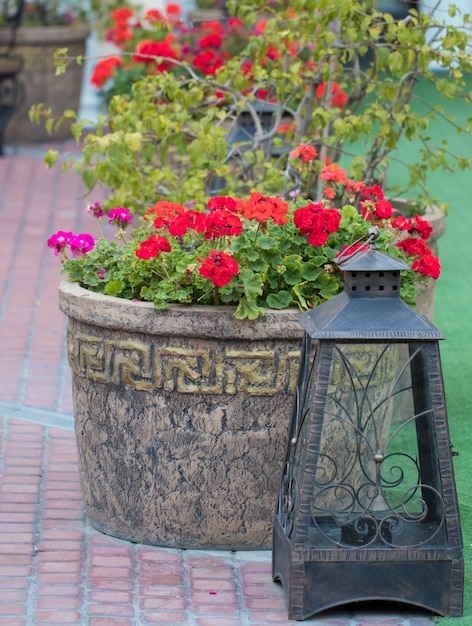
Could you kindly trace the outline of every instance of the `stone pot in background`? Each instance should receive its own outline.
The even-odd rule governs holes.
[[[238,320],[233,317],[234,308],[172,306],[162,312],[149,303],[133,302],[89,292],[76,284],[62,282],[60,288],[60,308],[68,317],[68,354],[73,376],[73,398],[80,474],[86,511],[93,526],[106,533],[131,541],[171,547],[241,550],[270,548],[275,502],[283,465],[302,336],[296,310],[269,311],[257,321]]]
[[[224,16],[223,12],[219,8],[209,9],[198,9],[190,11],[188,16],[189,22],[193,27],[203,22],[207,22],[223,20]]]
[[[16,34],[16,44],[13,53],[22,57],[23,65],[19,78],[23,91],[22,103],[9,122],[5,132],[5,143],[32,142],[50,140],[51,136],[47,132],[44,125],[36,125],[30,121],[28,113],[31,106],[41,102],[58,114],[67,109],[78,110],[82,84],[83,67],[72,62],[66,72],[59,76],[55,76],[54,54],[58,48],[67,48],[70,56],[84,55],[86,40],[89,34],[89,27],[85,25],[76,26],[41,26],[28,28],[24,27],[19,28]],[[63,124],[54,135],[57,140],[71,137],[69,126]],[[0,37],[0,45],[6,45],[8,33],[1,32]]]
[[[439,246],[439,239],[444,235],[446,228],[446,217],[443,211],[436,206],[428,206],[423,217],[430,223],[433,229],[431,236],[426,242],[434,255],[440,257]],[[417,311],[434,323],[434,302],[436,281],[430,280],[427,286],[420,285],[420,294],[417,298]],[[405,204],[402,200],[396,199],[392,201],[392,204],[400,213]]]

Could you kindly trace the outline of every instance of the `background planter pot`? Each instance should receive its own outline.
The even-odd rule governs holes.
[[[151,304],[127,301],[90,292],[66,281],[60,285],[60,308],[68,317],[68,353],[73,376],[73,393],[79,464],[85,506],[92,525],[103,532],[135,542],[182,548],[247,549],[269,548],[276,495],[280,481],[297,372],[302,331],[295,310],[271,311],[257,321],[235,320],[232,307],[172,307],[157,312]]]
[[[58,48],[67,48],[70,56],[84,55],[86,40],[89,34],[89,27],[84,25],[78,26],[47,26],[30,28],[22,27],[17,30],[14,54],[22,57],[23,65],[19,78],[23,93],[22,104],[8,123],[5,134],[5,143],[12,144],[23,141],[40,141],[51,140],[44,125],[33,124],[29,119],[28,112],[31,106],[42,102],[55,113],[60,114],[67,109],[78,110],[82,84],[83,67],[73,62],[64,74],[55,77],[54,54]],[[69,125],[62,125],[54,136],[60,140],[71,136]],[[6,45],[8,33],[0,32],[0,45]]]
[[[433,230],[431,236],[426,242],[428,246],[432,251],[435,256],[440,256],[439,247],[439,239],[444,235],[446,228],[446,216],[437,206],[428,206],[423,217],[431,224]],[[417,311],[434,323],[434,302],[436,281],[430,280],[427,286],[423,285],[419,285],[420,293],[417,298]],[[396,199],[392,201],[393,206],[401,212],[402,208],[406,205],[402,200]]]

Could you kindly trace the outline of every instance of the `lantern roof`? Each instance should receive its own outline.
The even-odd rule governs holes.
[[[343,271],[383,271],[408,270],[412,269],[403,261],[386,254],[379,251],[373,246],[366,249],[362,249],[348,256],[343,257],[339,260],[335,259],[339,268]]]
[[[344,292],[310,311],[300,314],[299,319],[306,332],[314,339],[381,340],[436,340],[445,338],[430,321],[410,307],[399,298],[384,298],[360,297],[352,298]]]
[[[336,260],[339,267],[345,274],[345,289],[342,293],[312,310],[299,316],[300,321],[308,334],[315,339],[334,339],[357,340],[362,339],[399,341],[412,339],[419,340],[436,340],[445,338],[431,322],[400,299],[400,270],[411,270],[402,260],[378,251],[373,243],[378,235],[378,229],[372,227],[364,237],[339,255]],[[360,246],[355,245],[362,242]]]

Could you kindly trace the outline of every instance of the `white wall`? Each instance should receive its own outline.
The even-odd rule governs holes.
[[[141,5],[146,9],[155,8],[161,10],[163,10],[165,7],[171,0],[140,0],[139,3]],[[192,0],[175,0],[181,7],[184,15],[187,15],[189,11],[195,9],[195,2]]]
[[[435,14],[439,20],[443,20],[456,26],[460,25],[462,22],[462,17],[458,15],[454,18],[449,17],[447,12],[449,5],[453,4],[460,10],[462,14],[468,13],[472,13],[472,0],[422,0],[420,3],[420,10],[429,12],[436,7],[437,7]]]
[[[472,14],[472,0],[421,0],[419,4],[421,11],[430,12],[436,7],[434,14],[439,21],[443,21],[457,27],[461,26],[463,22],[463,14]],[[461,11],[453,18],[448,15],[448,8],[452,3]],[[469,28],[469,44],[468,48],[471,52],[472,50],[471,32]]]

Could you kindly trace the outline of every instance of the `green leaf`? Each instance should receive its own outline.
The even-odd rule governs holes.
[[[52,149],[47,151],[46,155],[44,157],[44,161],[48,169],[52,168],[55,164],[56,163],[59,156],[59,152],[56,150],[52,150]]]
[[[267,304],[270,308],[277,309],[283,309],[289,307],[292,302],[293,298],[290,292],[285,290],[282,290],[275,294],[269,294],[266,299]]]
[[[124,283],[123,281],[119,279],[115,279],[108,282],[105,289],[105,294],[107,295],[119,297],[121,294],[124,288]]]
[[[317,280],[318,276],[324,271],[322,265],[328,263],[328,260],[323,256],[318,256],[308,262],[303,264],[302,269],[302,275],[305,280],[313,282]]]
[[[85,169],[82,174],[82,178],[85,185],[90,191],[94,186],[97,180],[97,174],[96,170],[92,169]]]
[[[239,279],[241,280],[245,295],[247,299],[255,300],[257,296],[262,294],[262,279],[260,275],[249,270],[243,269],[239,274]]]
[[[270,250],[277,247],[277,243],[276,240],[272,237],[265,235],[259,235],[257,239],[257,244],[260,249],[265,250]]]
[[[264,313],[264,309],[253,302],[248,301],[244,296],[239,303],[234,316],[238,319],[255,319]]]
[[[302,264],[301,257],[297,255],[292,255],[291,257],[287,257],[284,263],[285,271],[283,272],[283,276],[286,283],[290,285],[294,285],[298,283],[302,280],[303,275],[302,270]]]

